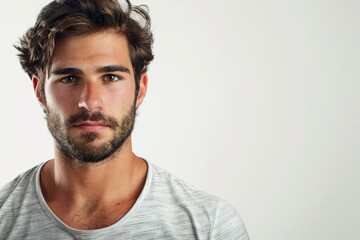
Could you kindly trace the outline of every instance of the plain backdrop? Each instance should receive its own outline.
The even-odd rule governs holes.
[[[140,109],[133,137],[135,152],[197,187],[225,199],[235,207],[243,218],[251,239],[277,240],[282,239],[334,239],[360,240],[360,163],[360,112],[360,0],[225,0],[221,1],[209,0],[184,1],[166,0],[139,0],[134,3],[148,5],[153,22],[155,61],[150,65],[148,95]],[[38,12],[48,1],[43,0],[29,1],[25,0],[1,1],[0,29],[1,101],[2,111],[0,120],[1,148],[0,186],[29,168],[53,157],[53,141],[47,130],[42,111],[35,99],[30,81],[19,65],[13,45],[34,22]]]

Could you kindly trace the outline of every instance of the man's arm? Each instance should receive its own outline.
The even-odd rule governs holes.
[[[216,214],[211,233],[211,239],[218,240],[224,240],[222,239],[231,240],[248,240],[249,238],[246,229],[240,216],[234,208],[230,204],[225,201],[220,199],[218,205]]]

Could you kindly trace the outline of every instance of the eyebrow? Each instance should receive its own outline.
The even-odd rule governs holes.
[[[128,69],[127,67],[120,65],[108,65],[110,66],[105,66],[97,68],[96,71],[97,73],[114,72],[118,71],[121,72],[130,73],[129,67]],[[82,75],[83,73],[83,71],[77,68],[59,68],[61,69],[56,69],[52,71],[51,71],[50,75]]]
[[[61,69],[56,69],[52,71],[51,71],[50,75],[64,75],[68,74],[75,75],[80,75],[84,72],[79,69],[75,68],[59,68]]]
[[[111,66],[106,66],[98,68],[97,71],[98,73],[111,72],[117,72],[115,71],[130,73],[130,71],[127,67],[120,65],[109,65]]]

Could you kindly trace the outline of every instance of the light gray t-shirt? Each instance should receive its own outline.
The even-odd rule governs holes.
[[[148,162],[148,171],[145,186],[135,204],[125,216],[113,225],[104,228],[93,230],[76,230],[63,223],[50,209],[45,201],[41,192],[39,177],[42,164],[27,171],[0,189],[0,239],[99,239],[157,239],[217,239],[221,240],[236,239],[249,239],[246,230],[238,213],[226,201],[198,190],[160,168]]]

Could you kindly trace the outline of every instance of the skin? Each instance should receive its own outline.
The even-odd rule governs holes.
[[[42,108],[47,111],[52,110],[59,118],[62,124],[72,115],[81,113],[82,111],[97,112],[116,118],[119,123],[123,120],[125,112],[130,110],[133,105],[138,108],[141,104],[146,94],[148,80],[146,73],[141,75],[138,95],[135,97],[135,82],[133,68],[130,60],[127,40],[121,34],[110,31],[105,31],[75,36],[64,37],[56,42],[51,69],[44,84],[46,100],[42,99],[40,92],[40,80],[36,75],[32,78],[35,94]],[[97,229],[111,225],[123,217],[133,206],[141,192],[145,183],[147,168],[146,162],[134,154],[132,150],[131,136],[126,139],[120,150],[109,157],[97,163],[84,163],[63,154],[60,150],[58,143],[54,140],[55,148],[54,158],[46,163],[40,174],[41,189],[46,202],[55,215],[66,224],[76,229]],[[68,134],[73,140],[90,148],[96,148],[108,141],[114,136],[114,130],[96,121],[82,121],[68,129]],[[95,132],[97,137],[91,141],[84,141],[83,134],[89,132]],[[105,66],[120,66],[124,69],[104,69]],[[75,68],[76,72],[58,71],[68,68]],[[123,70],[128,68],[128,72]]]

